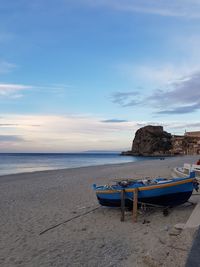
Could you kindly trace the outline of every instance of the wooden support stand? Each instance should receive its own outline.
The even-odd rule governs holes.
[[[137,215],[138,201],[138,188],[135,188],[133,192],[134,196],[133,197],[133,221],[134,223],[137,222]]]
[[[121,191],[121,221],[124,221],[125,209],[125,191],[123,188]]]

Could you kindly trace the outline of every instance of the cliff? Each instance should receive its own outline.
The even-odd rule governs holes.
[[[141,128],[136,132],[135,137],[132,144],[132,148],[130,151],[122,152],[122,155],[146,156],[156,156],[171,155],[170,149],[171,151],[172,147],[172,136],[169,132],[164,131],[162,126],[153,126],[149,125]]]

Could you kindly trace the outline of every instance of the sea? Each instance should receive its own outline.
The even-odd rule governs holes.
[[[88,166],[100,165],[109,164],[115,164],[122,163],[135,162],[148,159],[148,158],[129,156],[121,156],[120,153],[61,153],[63,154],[57,153],[0,153],[0,175],[14,174],[19,173],[40,171],[49,170],[64,169],[81,167]]]

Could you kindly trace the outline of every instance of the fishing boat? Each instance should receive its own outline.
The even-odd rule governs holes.
[[[195,177],[195,172],[190,172],[189,176],[185,178],[174,178],[170,179],[162,178],[149,179],[135,180],[123,179],[115,181],[115,184],[109,185],[98,186],[94,183],[93,188],[95,190],[97,198],[100,204],[104,206],[117,207],[121,206],[121,193],[124,189],[125,199],[125,207],[133,207],[134,191],[135,193],[137,189],[137,194],[138,204],[142,203],[152,205],[157,205],[165,207],[171,207],[182,204],[188,201],[194,189],[198,190],[198,183]]]
[[[174,175],[183,177],[187,177],[189,172],[194,171],[195,173],[195,177],[198,179],[200,179],[200,165],[194,164],[190,164],[186,163],[182,166],[184,167],[177,167],[173,169],[173,171]]]

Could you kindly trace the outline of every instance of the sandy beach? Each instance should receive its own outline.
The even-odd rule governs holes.
[[[186,157],[167,158],[163,160],[150,160],[132,163],[77,168],[64,170],[48,171],[1,176],[0,180],[0,266],[5,267],[24,266],[22,267],[57,266],[96,266],[100,267],[115,266],[171,266],[184,266],[196,229],[187,229],[180,231],[175,229],[174,225],[178,223],[186,223],[195,205],[186,204],[172,209],[167,217],[164,217],[161,210],[149,210],[145,213],[139,212],[138,222],[133,224],[131,211],[125,213],[125,222],[120,222],[120,209],[99,207],[96,197],[92,189],[92,184],[106,184],[114,178],[140,178],[148,176],[152,177],[157,176],[170,177],[172,169],[177,166],[181,166],[185,163],[194,163],[198,158],[194,156],[184,156]],[[58,226],[47,231],[42,232],[58,224]]]

